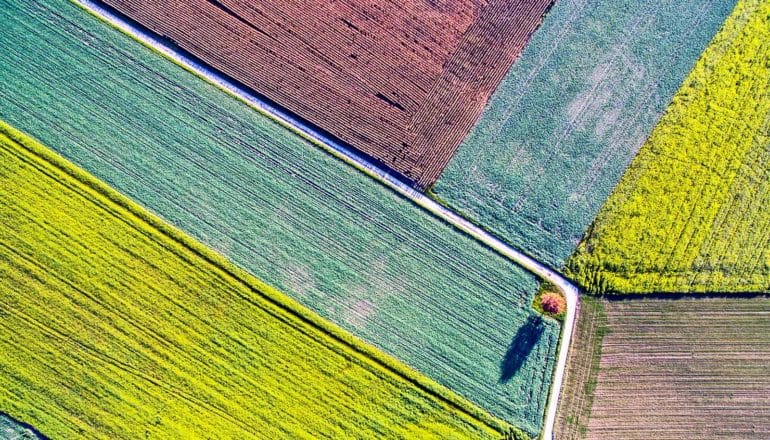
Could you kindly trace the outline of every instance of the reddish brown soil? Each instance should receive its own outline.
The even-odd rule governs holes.
[[[293,113],[394,169],[422,189],[435,181],[483,109],[485,103],[520,52],[552,0],[292,0],[183,0],[102,0],[106,4],[157,33],[173,40],[178,46]]]

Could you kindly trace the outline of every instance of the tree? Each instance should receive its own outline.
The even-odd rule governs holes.
[[[547,292],[541,296],[541,306],[544,311],[548,313],[556,315],[560,314],[564,312],[566,306],[566,302],[564,298],[559,294],[554,292]]]

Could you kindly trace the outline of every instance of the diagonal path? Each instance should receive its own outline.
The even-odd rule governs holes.
[[[281,109],[266,102],[207,66],[188,56],[146,30],[129,22],[101,5],[98,1],[86,0],[73,0],[91,13],[192,72],[238,98],[257,110],[267,114],[280,122],[289,129],[310,140],[333,155],[370,176],[422,208],[543,279],[557,286],[564,293],[567,303],[567,312],[562,326],[556,366],[547,405],[541,439],[552,440],[559,396],[562,386],[578,303],[578,289],[558,273],[536,260],[510,246],[424,194],[414,189],[396,176],[374,164],[370,160],[287,113]]]

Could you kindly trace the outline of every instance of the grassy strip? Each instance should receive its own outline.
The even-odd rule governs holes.
[[[770,2],[756,0],[741,0],[675,97],[670,107],[596,219],[591,231],[569,263],[569,274],[585,288],[593,292],[649,293],[660,292],[752,292],[770,289],[770,164],[770,25]]]
[[[104,253],[105,261],[143,265],[147,273],[162,277],[192,279],[207,278],[200,286],[222,295],[237,295],[227,307],[243,308],[259,323],[260,313],[280,323],[280,326],[290,326],[296,339],[289,345],[323,347],[293,361],[305,363],[303,370],[312,376],[319,355],[345,363],[344,368],[353,371],[345,373],[345,377],[361,376],[352,382],[363,381],[370,375],[365,387],[357,390],[359,395],[338,396],[341,408],[314,406],[318,402],[304,402],[308,405],[305,412],[322,414],[323,418],[309,416],[297,426],[277,411],[255,424],[254,418],[243,411],[254,405],[264,405],[259,399],[269,395],[257,395],[239,402],[218,400],[213,391],[185,383],[181,378],[207,373],[205,370],[191,370],[168,375],[183,381],[178,384],[152,379],[156,371],[137,369],[152,388],[181,387],[194,402],[197,394],[206,395],[205,402],[216,402],[202,407],[222,407],[222,410],[209,413],[209,417],[217,413],[223,420],[212,422],[210,419],[196,422],[192,429],[206,429],[209,421],[216,429],[230,429],[233,434],[261,430],[299,429],[296,432],[334,432],[348,422],[360,423],[361,433],[391,434],[413,430],[415,435],[490,435],[505,431],[509,427],[432,381],[326,322],[302,306],[234,266],[223,258],[177,230],[37,143],[5,124],[0,125],[6,158],[1,176],[14,180],[26,177],[27,184],[19,185],[21,189],[39,182],[54,180],[61,185],[44,188],[53,200],[71,198],[73,193],[87,200],[93,209],[75,212],[65,206],[53,214],[47,209],[53,208],[35,199],[35,194],[12,189],[8,180],[5,187],[8,189],[3,207],[8,218],[17,220],[20,229],[26,221],[39,221],[38,244],[27,242],[22,230],[5,231],[3,267],[9,276],[4,278],[5,290],[14,293],[5,297],[2,306],[4,318],[12,315],[30,327],[42,326],[49,338],[67,342],[60,347],[66,350],[70,344],[90,344],[88,339],[68,332],[67,327],[55,328],[44,316],[34,319],[34,301],[26,304],[30,292],[15,287],[26,286],[30,279],[39,279],[41,288],[51,295],[61,294],[73,287],[84,295],[94,294],[106,284],[118,283],[114,292],[100,292],[105,295],[118,294],[127,302],[138,295],[118,280],[103,279],[112,269],[98,266],[53,267],[31,262],[36,259],[44,260],[47,257],[31,252],[37,245],[53,254],[67,250],[50,248],[53,238],[48,236],[53,230],[77,243],[77,238],[88,231],[79,230],[79,223],[65,223],[63,219],[69,216],[82,220],[81,229],[98,217],[101,226],[97,232],[106,236],[104,240],[83,243],[84,249],[94,249],[93,259]],[[59,410],[51,411],[47,418],[44,410],[52,409],[44,404],[37,409],[26,402],[34,394],[34,383],[16,380],[24,372],[12,369],[17,358],[12,353],[3,364],[2,379],[7,390],[18,390],[26,399],[8,401],[8,393],[3,394],[4,406],[10,406],[11,414],[32,423],[44,433],[53,435],[71,434],[72,425],[63,421],[74,416],[83,423],[77,423],[77,433],[96,437],[105,434],[124,437],[145,423],[131,418],[131,412],[116,412],[118,416],[110,426],[105,414],[118,409],[93,404],[87,393],[118,392],[88,378],[99,371],[81,365],[82,370],[67,377],[84,379],[80,384],[71,383],[67,402],[58,402]],[[187,324],[208,312],[195,309],[195,295],[201,291],[185,291],[187,288],[172,283],[173,289],[162,293],[171,302],[179,301],[178,305],[191,316],[176,316]],[[109,350],[83,349],[84,352],[98,352],[112,359],[103,367],[108,370],[111,365],[131,365],[135,356],[151,358],[156,350],[163,351],[147,341],[147,353],[131,354],[130,349],[123,360],[118,353]],[[184,424],[174,425],[174,421],[193,422],[170,414],[166,406],[162,418],[165,421],[152,427],[160,433],[172,434],[172,429],[182,429]],[[15,193],[38,211],[29,211],[28,218],[21,221],[8,212],[22,201],[10,200]],[[159,281],[150,276],[145,279],[139,267],[120,267],[122,274],[150,283]],[[350,405],[360,404],[376,412],[367,418],[356,420],[354,408],[345,408],[343,402]],[[297,399],[293,405],[302,406],[305,392],[312,397],[318,393],[305,390],[289,393]],[[335,385],[335,377],[304,381],[305,387],[323,383]],[[147,310],[136,316],[127,313],[128,322],[138,327]],[[351,384],[339,384],[324,391],[333,395]],[[154,401],[138,404],[131,410],[139,412],[154,405]],[[77,413],[63,414],[61,406],[77,405]],[[1,327],[5,331],[14,331],[23,336],[23,327],[10,327],[7,324]],[[44,353],[29,346],[29,356],[44,356]],[[261,371],[260,381],[269,382],[269,370]],[[57,355],[62,357],[62,364],[72,357],[66,351]],[[178,353],[170,350],[169,355],[191,356],[190,352]],[[229,343],[244,344],[237,340],[250,338],[242,335]],[[224,395],[237,389],[215,389]],[[83,280],[74,281],[64,274],[78,278],[83,271]],[[139,260],[126,258],[126,254],[142,256]],[[202,356],[214,355],[199,347]],[[284,386],[275,386],[275,391],[285,392]],[[291,415],[295,408],[281,408]],[[185,368],[171,364],[169,370]],[[166,368],[155,358],[157,368]],[[418,423],[405,427],[412,418]],[[135,376],[131,383],[144,382]],[[37,348],[56,349],[45,344]],[[175,398],[165,402],[167,406],[176,401]],[[59,285],[61,293],[50,287]],[[249,368],[242,371],[248,378]],[[241,362],[236,355],[231,361]],[[23,338],[14,343],[23,345]],[[261,345],[261,351],[271,352]],[[226,362],[226,356],[216,362]],[[185,302],[183,296],[192,294]],[[141,291],[141,283],[134,287]],[[88,327],[92,324],[85,322],[82,325]],[[217,344],[218,349],[228,349]],[[151,309],[152,304],[142,306]],[[183,335],[195,339],[192,334]]]
[[[578,317],[570,351],[570,359],[565,376],[565,381],[560,402],[554,432],[557,439],[582,439],[586,437],[589,418],[596,387],[601,357],[602,343],[604,337],[609,331],[607,320],[602,300],[594,297],[584,296],[580,301]]]

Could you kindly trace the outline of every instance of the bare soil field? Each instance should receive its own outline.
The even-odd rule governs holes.
[[[190,0],[185,2],[137,0],[105,0],[101,2],[170,40],[189,53],[293,113],[400,173],[422,189],[435,181],[483,109],[492,92],[505,75],[548,8],[552,0],[472,0],[428,2],[412,0],[397,2],[353,0],[329,2],[303,1]]]
[[[587,316],[581,312],[580,322],[603,333],[577,332],[576,339],[579,353],[595,352],[595,341],[601,341],[599,369],[584,368],[592,362],[575,362],[570,365],[565,392],[565,405],[560,408],[560,438],[617,439],[710,439],[721,438],[770,439],[770,303],[770,297],[662,299],[658,298],[602,301],[604,307],[592,307]],[[593,401],[589,412],[579,405],[566,405],[570,399]]]
[[[603,336],[607,331],[607,320],[603,300],[589,296],[584,296],[580,300],[574,333],[571,343],[567,369],[559,403],[556,422],[554,428],[555,439],[580,439],[585,438],[587,425],[590,414],[594,390],[596,386],[596,378],[601,357],[601,345]]]

